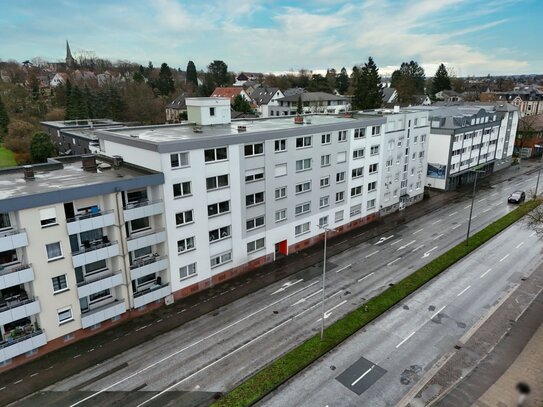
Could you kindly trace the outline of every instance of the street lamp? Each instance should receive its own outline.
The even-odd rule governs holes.
[[[535,190],[534,197],[535,198],[537,198],[537,194],[539,182],[540,181],[541,169],[541,164],[539,167],[538,174],[538,176]],[[543,146],[541,145],[535,144],[534,147],[538,148],[542,148]],[[540,158],[540,164],[543,160],[543,152]]]
[[[325,308],[325,278],[326,268],[327,246],[327,232],[331,231],[335,231],[335,229],[330,229],[323,225],[318,225],[319,228],[324,230],[324,255],[323,264],[322,287],[322,308],[321,331],[321,341],[323,340],[324,330]]]
[[[471,172],[475,172],[475,178],[473,186],[472,197],[472,199],[470,211],[468,225],[466,241],[466,247],[469,243],[469,240],[471,224],[472,216],[473,209],[475,196],[478,173],[485,173],[485,171],[479,170],[470,170]]]

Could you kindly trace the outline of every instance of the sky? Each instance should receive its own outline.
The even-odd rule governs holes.
[[[540,42],[543,37],[543,0],[318,0],[296,1],[272,0],[78,0],[0,0],[0,60],[24,60],[41,57],[52,62],[65,59],[65,40],[69,41],[73,54],[92,50],[98,57],[113,60],[127,60],[145,65],[151,60],[155,67],[166,61],[170,67],[185,69],[189,60],[194,61],[198,70],[203,69],[214,59],[224,60],[231,71],[270,72],[278,73],[306,69],[316,71],[347,68],[366,62],[369,56],[373,57],[383,76],[389,75],[404,61],[415,60],[424,67],[428,76],[433,76],[439,64],[444,63],[455,76],[543,73],[543,49]]]

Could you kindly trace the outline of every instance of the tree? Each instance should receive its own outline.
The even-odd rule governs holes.
[[[189,61],[187,65],[186,76],[186,83],[192,86],[194,90],[198,88],[198,82],[197,73],[195,65],[193,61]]]
[[[138,83],[142,83],[146,80],[145,79],[141,71],[137,70],[139,71],[134,72],[133,76],[132,77],[134,81],[134,82]]]
[[[356,109],[372,109],[380,107],[382,103],[383,97],[381,78],[378,73],[378,69],[371,56],[369,57],[368,62],[361,68],[359,72],[355,89],[353,103]]]
[[[415,95],[420,95],[425,93],[424,85],[425,77],[424,69],[416,62],[412,60],[411,62],[402,62],[400,69],[393,72],[391,79],[391,86],[397,90],[399,102],[403,104],[409,104],[415,102]]]
[[[234,99],[232,108],[233,107],[234,111],[239,112],[248,113],[252,112],[252,109],[249,102],[244,98],[240,95],[236,95]]]
[[[438,68],[432,81],[432,96],[439,92],[443,90],[451,90],[451,81],[448,74],[447,69],[442,62]]]
[[[298,98],[297,107],[297,114],[299,115],[303,113],[303,108],[301,94]]]
[[[306,90],[312,92],[327,92],[329,93],[333,91],[333,90],[330,86],[328,81],[326,77],[324,77],[320,74],[312,74],[311,78],[308,83],[306,89]]]
[[[2,140],[4,135],[8,133],[8,127],[10,120],[9,116],[6,109],[2,99],[0,95],[0,141]]]
[[[336,81],[337,91],[342,95],[343,95],[347,92],[349,85],[349,78],[346,71],[345,67],[343,67],[340,72],[337,76]]]
[[[26,121],[20,120],[12,120],[8,126],[8,134],[4,138],[4,146],[9,149],[16,153],[27,153],[29,150],[30,143],[32,135],[36,130],[35,126],[30,123]]]
[[[37,163],[46,162],[47,158],[55,156],[57,153],[56,148],[48,134],[44,132],[36,132],[32,138],[30,145],[30,151],[32,162]]]
[[[230,84],[229,82],[228,67],[226,63],[221,60],[215,60],[208,65],[208,71],[211,75],[211,78],[215,87],[225,86]]]
[[[159,73],[159,76],[155,84],[160,94],[166,96],[173,92],[175,90],[175,86],[172,73],[169,67],[166,63],[162,63]]]

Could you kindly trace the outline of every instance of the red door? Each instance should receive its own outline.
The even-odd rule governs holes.
[[[288,255],[288,245],[287,240],[286,240],[276,243],[276,252],[277,252],[284,255]]]

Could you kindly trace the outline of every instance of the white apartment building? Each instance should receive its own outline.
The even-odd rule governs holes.
[[[104,162],[98,164],[93,156],[74,162],[53,161],[21,171],[1,172],[0,197],[0,366],[12,366],[108,327],[116,321],[128,316],[127,311],[152,304],[171,294],[163,218],[162,189],[163,175],[123,164],[118,168]]]
[[[303,112],[305,114],[316,114],[320,113],[329,114],[337,114],[349,112],[351,109],[351,102],[349,98],[339,95],[331,94],[323,92],[304,92],[292,94],[275,100],[275,104],[268,109],[269,116],[276,116],[293,115],[297,114],[298,101],[301,99]]]

